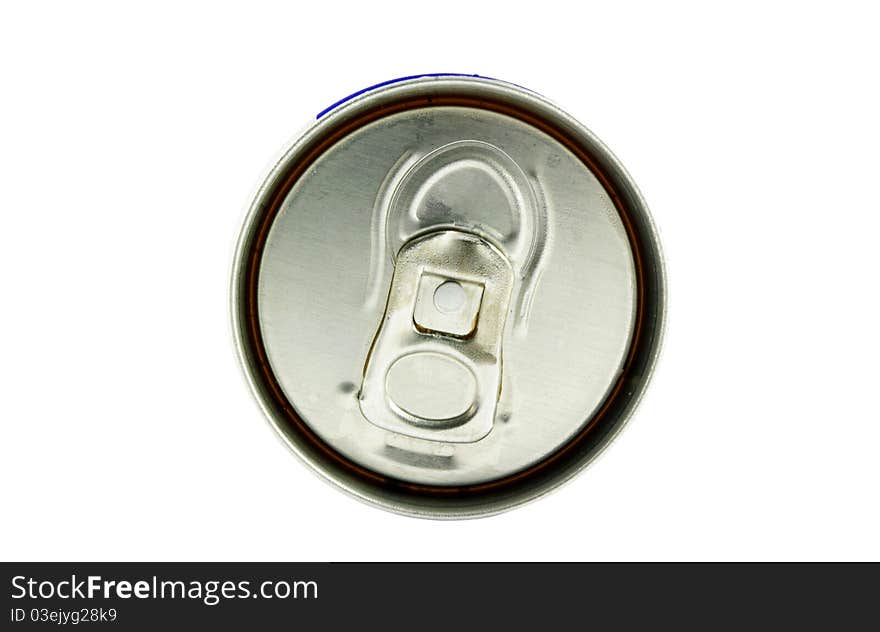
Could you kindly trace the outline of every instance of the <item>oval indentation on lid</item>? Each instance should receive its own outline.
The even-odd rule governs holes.
[[[454,358],[436,353],[424,352],[405,356],[397,360],[389,369],[386,376],[386,394],[391,404],[402,412],[408,421],[417,425],[446,425],[454,421],[462,423],[474,414],[477,395],[476,378],[466,366]]]

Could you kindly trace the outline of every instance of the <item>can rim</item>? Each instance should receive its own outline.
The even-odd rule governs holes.
[[[326,481],[359,500],[404,515],[435,518],[470,518],[497,514],[535,500],[560,487],[586,468],[619,434],[635,410],[653,373],[664,333],[666,317],[666,281],[663,257],[657,232],[645,202],[632,179],[611,151],[580,123],[545,98],[514,84],[477,77],[445,75],[420,77],[389,83],[356,95],[320,117],[289,147],[261,184],[248,211],[235,251],[231,280],[230,303],[236,350],[251,391],[278,436],[308,467]],[[263,244],[278,207],[300,174],[330,145],[363,125],[396,112],[439,105],[462,105],[507,113],[548,133],[575,153],[605,187],[625,225],[637,270],[637,319],[625,366],[603,404],[574,436],[549,457],[517,473],[477,485],[441,486],[410,483],[378,474],[346,458],[321,439],[296,412],[275,380],[260,339],[255,293]]]

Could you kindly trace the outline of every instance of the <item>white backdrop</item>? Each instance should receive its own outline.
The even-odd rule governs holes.
[[[0,436],[0,560],[803,560],[880,559],[880,416],[876,405],[878,285],[878,22],[868,3],[738,3],[725,10],[703,3],[545,2],[241,3],[236,9],[219,3],[21,3],[0,8],[0,267],[2,271]],[[499,517],[467,522],[434,522],[400,517],[357,503],[317,479],[277,440],[247,390],[234,354],[228,315],[228,276],[235,239],[251,195],[274,156],[319,110],[356,89],[396,76],[437,71],[479,73],[523,84],[551,98],[591,128],[627,166],[651,206],[666,251],[670,289],[669,322],[663,356],[648,394],[625,433],[582,477],[541,501]]]

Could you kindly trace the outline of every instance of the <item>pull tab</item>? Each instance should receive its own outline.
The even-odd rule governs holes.
[[[367,358],[359,398],[361,411],[368,421],[387,430],[415,438],[452,443],[476,442],[491,432],[502,384],[502,345],[508,313],[513,313],[517,324],[524,322],[546,236],[545,209],[537,203],[536,196],[521,168],[499,148],[479,141],[458,141],[436,149],[412,165],[398,180],[388,203],[377,208],[385,221],[379,221],[394,268],[385,312]]]
[[[385,314],[367,361],[360,397],[361,411],[368,420],[380,427],[412,437],[447,442],[474,442],[486,436],[492,428],[501,382],[501,362],[502,340],[513,283],[513,271],[508,260],[490,243],[473,234],[454,230],[446,230],[419,237],[406,244],[398,254]]]

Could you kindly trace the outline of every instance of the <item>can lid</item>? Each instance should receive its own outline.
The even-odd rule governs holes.
[[[617,433],[641,395],[658,349],[663,317],[663,272],[659,245],[644,203],[623,168],[587,130],[537,95],[512,85],[480,78],[440,75],[388,82],[329,108],[285,156],[260,191],[242,235],[233,280],[233,310],[239,347],[254,390],[279,432],[306,461],[349,492],[393,510],[421,515],[462,516],[490,513],[533,499],[576,473]]]

